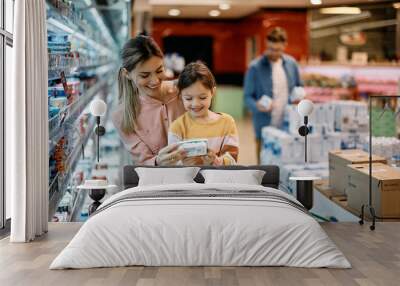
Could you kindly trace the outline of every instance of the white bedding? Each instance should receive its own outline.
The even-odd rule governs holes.
[[[280,266],[350,268],[350,264],[341,252],[312,217],[289,204],[255,198],[237,198],[233,197],[219,198],[206,197],[158,198],[123,201],[113,204],[117,200],[140,191],[196,190],[200,191],[212,188],[220,191],[261,190],[297,201],[292,197],[279,190],[254,185],[208,184],[192,184],[135,187],[119,193],[111,197],[99,207],[104,209],[93,216],[86,222],[68,245],[51,264],[50,269],[108,267],[134,265],[157,266],[203,266],[207,265],[222,266]]]

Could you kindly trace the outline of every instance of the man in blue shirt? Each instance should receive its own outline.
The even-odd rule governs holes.
[[[284,29],[277,27],[268,33],[266,40],[267,48],[264,55],[252,61],[246,73],[244,81],[244,93],[245,103],[252,113],[253,121],[256,137],[256,149],[259,164],[259,161],[261,147],[261,129],[265,126],[274,126],[278,128],[282,127],[284,109],[289,100],[289,96],[295,87],[302,86],[297,62],[290,56],[284,53],[287,43],[287,35]],[[266,104],[265,99],[271,99],[270,104]]]

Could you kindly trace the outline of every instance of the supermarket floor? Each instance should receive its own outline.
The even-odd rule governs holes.
[[[246,117],[240,120],[236,120],[239,136],[239,144],[240,144],[238,164],[243,165],[253,165],[257,164],[256,150],[255,137],[253,129],[252,121],[250,117]]]
[[[28,285],[32,286],[41,285],[133,285],[140,286],[171,285],[175,286],[182,285],[239,285],[243,286],[268,285],[399,285],[400,261],[400,223],[387,223],[378,223],[375,231],[371,232],[368,225],[361,226],[356,223],[322,223],[323,228],[351,262],[353,268],[348,270],[338,269],[314,269],[279,267],[129,267],[74,270],[48,270],[49,265],[59,252],[64,248],[81,226],[81,223],[50,223],[49,230],[47,234],[31,243],[23,244],[10,244],[8,238],[0,240],[0,285]]]

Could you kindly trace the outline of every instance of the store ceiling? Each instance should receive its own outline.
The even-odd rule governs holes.
[[[119,42],[124,41],[127,35],[127,32],[129,12],[128,12],[132,4],[124,0],[94,0],[96,7],[103,16],[105,23],[110,29],[115,41]]]
[[[135,4],[140,4],[147,3],[149,8],[150,6],[153,17],[158,18],[210,18],[208,12],[213,9],[218,9],[218,5],[222,3],[229,3],[232,7],[228,10],[223,10],[218,18],[240,18],[255,12],[260,9],[265,8],[315,8],[324,6],[347,5],[367,4],[387,2],[392,2],[394,1],[380,0],[322,0],[322,6],[311,5],[310,0],[231,0],[227,1],[221,0],[137,0]],[[173,8],[180,9],[181,15],[173,17],[168,15],[168,11]]]

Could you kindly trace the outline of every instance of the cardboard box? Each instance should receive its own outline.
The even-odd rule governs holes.
[[[378,217],[389,218],[400,217],[400,170],[381,163],[372,163],[372,204]],[[347,192],[348,206],[356,210],[360,211],[363,204],[369,204],[369,164],[354,164],[348,166],[348,181],[346,191]],[[369,215],[369,211],[367,209],[365,214]]]
[[[333,189],[339,193],[344,194],[347,186],[347,182],[348,172],[347,165],[352,164],[360,164],[369,162],[369,154],[363,151],[358,149],[352,150],[333,150],[329,152],[329,184]],[[386,163],[385,158],[379,156],[373,155],[372,162]]]

